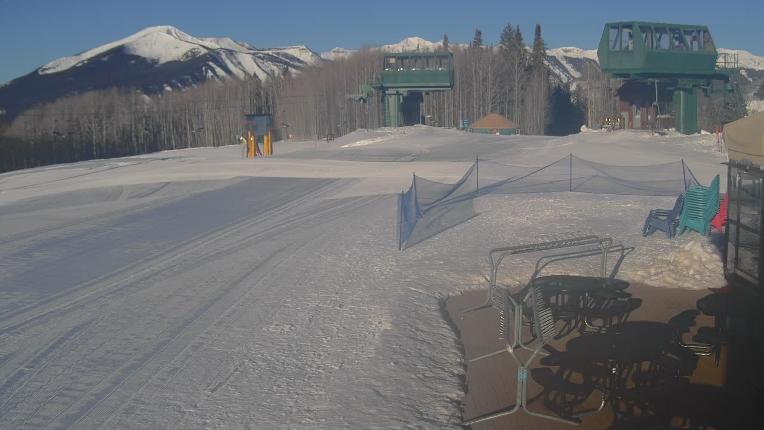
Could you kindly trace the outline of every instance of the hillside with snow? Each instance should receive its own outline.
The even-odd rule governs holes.
[[[172,26],[159,26],[147,28],[125,38],[74,55],[53,60],[29,74],[11,81],[0,88],[0,107],[12,117],[25,108],[66,95],[111,87],[139,89],[146,93],[155,93],[186,88],[210,80],[242,79],[253,76],[261,80],[278,75],[287,70],[299,70],[304,67],[322,61],[319,55],[303,45],[262,49],[224,37],[201,38],[192,36]]]
[[[107,62],[111,59],[101,55],[110,52],[136,56],[149,61],[156,65],[160,65],[170,62],[184,62],[206,55],[212,55],[223,64],[218,65],[211,61],[209,72],[216,78],[223,79],[233,75],[238,77],[253,76],[263,79],[276,74],[288,68],[296,68],[319,61],[319,56],[303,45],[280,48],[257,49],[245,43],[237,42],[229,38],[196,38],[172,26],[157,26],[147,28],[125,38],[98,47],[73,56],[56,59],[39,68],[36,72],[41,75],[63,72],[94,60]]]

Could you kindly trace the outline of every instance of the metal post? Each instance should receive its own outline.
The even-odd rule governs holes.
[[[658,95],[658,80],[656,79],[654,80],[655,92],[655,96],[656,116],[656,124],[657,128],[660,128],[660,125],[658,121],[660,114],[660,109]]]
[[[402,236],[403,232],[403,223],[404,219],[403,208],[403,203],[404,193],[403,191],[399,194],[398,205],[398,209],[399,217],[398,228],[399,250],[402,251],[403,249],[403,240]]]
[[[572,192],[572,153],[570,153],[569,157],[569,192]]]
[[[761,209],[764,205],[764,201],[762,201],[762,194],[761,190],[762,184],[761,172],[759,168],[756,176],[760,176],[754,180],[754,189],[758,195],[760,212],[759,213],[759,231],[761,232],[764,225],[764,217],[761,216]],[[759,232],[759,247],[758,270],[756,274],[756,277],[758,281],[758,286],[760,290],[764,285],[764,277],[762,277],[762,270],[764,270],[764,262],[761,258],[761,254],[762,244],[764,244],[764,236]],[[741,214],[740,209],[739,208],[736,215],[740,220]],[[738,225],[738,233],[735,237],[739,239],[739,222]],[[729,218],[727,221],[727,226],[729,226]],[[741,198],[738,198],[738,203],[740,203]],[[729,184],[728,186],[728,198],[729,196]]]
[[[479,192],[479,160],[476,154],[475,168],[476,178],[476,194],[480,193]]]
[[[742,176],[739,172],[739,167],[735,170],[738,170],[737,176],[735,182],[736,206],[736,221],[735,244],[735,250],[734,269],[737,270],[739,263],[740,238],[741,222],[741,210],[742,198],[741,194],[742,184]],[[728,186],[728,193],[729,191],[729,184]]]
[[[414,202],[416,217],[417,218],[419,218],[421,214],[420,211],[419,205],[416,188],[416,178],[415,174],[416,173],[412,174],[412,194]]]

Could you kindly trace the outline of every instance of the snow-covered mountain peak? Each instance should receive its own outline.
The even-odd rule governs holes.
[[[380,49],[387,52],[423,51],[434,51],[442,47],[442,41],[436,42],[432,42],[417,36],[411,36],[413,37],[408,37],[395,44],[383,45]]]
[[[226,37],[218,38],[220,37],[210,37],[206,38],[200,38],[199,40],[207,44],[214,49],[226,49],[238,52],[245,52],[253,50],[254,48],[246,43],[234,41],[233,39]]]
[[[0,106],[10,118],[32,106],[68,95],[78,94],[89,91],[114,88],[137,89],[146,93],[158,93],[189,88],[210,80],[247,79],[254,77],[264,82],[289,70],[296,72],[307,66],[323,61],[318,54],[303,45],[258,49],[246,43],[236,41],[227,37],[195,37],[169,25],[146,28],[128,36],[74,55],[53,60],[34,71],[0,86]]]
[[[134,34],[119,40],[99,46],[76,55],[57,59],[50,62],[38,69],[38,74],[47,74],[61,72],[78,65],[98,55],[119,47],[123,47],[126,53],[141,56],[153,61],[160,63],[188,58],[201,50],[212,49],[219,46],[210,46],[202,40],[193,37],[172,26],[165,25],[146,28]]]
[[[576,47],[560,47],[547,50],[547,54],[552,56],[559,57],[585,58],[597,61],[597,49],[586,50]]]
[[[119,40],[99,46],[76,55],[57,59],[50,62],[38,69],[38,74],[43,75],[62,72],[82,65],[94,58],[107,52],[121,48],[121,53],[142,57],[151,63],[160,64],[175,61],[186,61],[207,54],[212,54],[221,58],[229,73],[219,69],[218,64],[211,64],[208,75],[220,77],[231,74],[241,77],[248,75],[255,75],[261,79],[278,72],[285,67],[299,67],[320,61],[320,57],[304,45],[259,50],[245,43],[238,42],[226,37],[217,37],[197,38],[169,25],[147,27],[134,34]]]
[[[320,55],[322,59],[332,61],[346,58],[358,51],[340,47],[336,47],[328,51],[322,52]]]
[[[719,54],[731,54],[737,56],[739,67],[743,69],[760,70],[764,70],[764,57],[755,55],[748,51],[723,48],[718,48]],[[596,49],[585,50],[577,47],[562,47],[547,50],[547,54],[554,57],[561,58],[565,57],[575,59],[580,59],[584,58],[589,60],[598,61],[597,53]]]
[[[764,57],[758,56],[753,54],[748,51],[744,50],[738,50],[722,48],[719,48],[718,51],[721,54],[731,54],[737,57],[739,67],[745,69],[749,69],[761,71],[764,70]]]
[[[309,65],[320,61],[321,57],[315,52],[306,46],[304,45],[295,45],[293,46],[280,47],[265,49],[259,51],[265,53],[284,54],[289,55]]]

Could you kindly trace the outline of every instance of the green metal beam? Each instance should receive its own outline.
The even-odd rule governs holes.
[[[386,92],[384,95],[384,123],[385,127],[399,127],[403,125],[403,120],[401,112],[401,103],[403,98],[403,94],[399,92]]]
[[[676,129],[683,134],[694,134],[700,131],[698,120],[698,102],[697,93],[694,88],[678,88],[673,95],[673,99],[675,114]]]
[[[716,64],[718,55],[707,26],[635,21],[609,23],[605,25],[598,49],[598,58],[603,71],[624,78],[653,78],[684,77],[718,79]]]

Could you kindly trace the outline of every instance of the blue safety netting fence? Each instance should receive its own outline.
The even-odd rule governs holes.
[[[642,166],[620,166],[597,163],[571,155],[542,167],[513,165],[477,159],[460,180],[453,184],[443,183],[425,179],[414,175],[410,188],[399,196],[399,248],[403,250],[476,216],[473,204],[474,197],[494,193],[499,194],[569,192],[650,196],[677,196],[698,182],[684,161]]]
[[[475,216],[473,205],[473,199],[477,192],[477,160],[468,170],[460,180],[454,184],[449,184],[428,180],[414,175],[410,189],[400,194],[399,229],[399,246],[401,250],[420,242],[430,237],[467,220]]]

